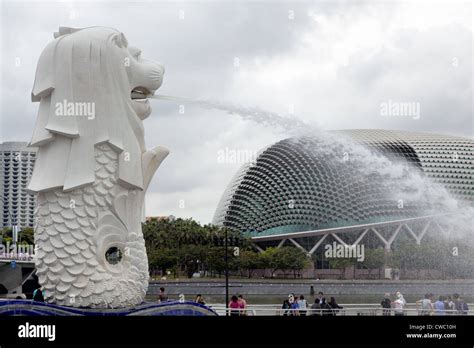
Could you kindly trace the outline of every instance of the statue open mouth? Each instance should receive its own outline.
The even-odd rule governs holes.
[[[148,117],[151,113],[151,109],[149,101],[147,98],[153,95],[155,91],[150,91],[149,89],[139,86],[141,87],[135,87],[131,92],[132,106],[136,113],[138,117],[143,120]]]
[[[153,92],[144,87],[135,87],[131,92],[131,99],[136,100],[146,99],[148,97],[154,94],[153,93]]]

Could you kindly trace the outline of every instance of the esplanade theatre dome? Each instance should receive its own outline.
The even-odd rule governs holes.
[[[213,223],[242,232],[249,237],[267,236],[305,231],[351,226],[404,219],[427,215],[427,209],[435,203],[427,200],[404,200],[402,210],[398,194],[394,194],[398,184],[386,172],[391,170],[385,163],[389,162],[403,165],[420,177],[445,191],[457,200],[472,206],[474,201],[474,141],[468,138],[412,132],[381,130],[340,130],[326,133],[325,140],[317,136],[291,138],[280,141],[262,150],[254,161],[243,166],[234,177],[225,191],[216,210]],[[351,143],[377,158],[386,160],[371,162],[360,155],[352,162]],[[349,140],[343,145],[336,141],[327,141],[332,138]],[[380,168],[373,167],[375,163],[382,163]]]

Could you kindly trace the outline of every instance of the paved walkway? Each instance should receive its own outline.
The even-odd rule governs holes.
[[[319,291],[335,295],[352,295],[356,294],[361,295],[376,294],[380,295],[386,292],[392,292],[400,291],[404,294],[423,294],[429,292],[437,294],[447,294],[458,293],[464,296],[474,297],[474,280],[425,281],[413,280],[387,281],[389,280],[357,280],[353,281],[341,280],[336,281],[332,280],[315,281],[315,280],[238,280],[230,279],[230,293],[243,293],[247,295],[286,295],[291,292],[299,294],[309,294],[311,285],[317,293]],[[223,278],[219,280],[195,280],[167,281],[151,282],[148,291],[148,295],[155,295],[159,293],[159,287],[163,286],[169,294],[194,294],[201,293],[209,295],[221,295],[225,294],[225,283]]]

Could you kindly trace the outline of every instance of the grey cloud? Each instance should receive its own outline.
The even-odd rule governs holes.
[[[408,23],[391,37],[386,37],[383,45],[360,49],[351,56],[347,64],[338,64],[334,75],[326,65],[336,64],[328,45],[344,38],[346,24],[365,19],[385,24],[399,9],[399,3],[365,3],[361,5],[350,2],[304,2],[271,4],[267,2],[125,2],[70,3],[62,2],[2,2],[1,131],[2,140],[29,140],[34,125],[38,105],[29,102],[38,56],[59,26],[85,27],[96,25],[111,26],[123,31],[132,45],[141,48],[145,57],[161,61],[166,67],[164,83],[159,93],[189,97],[228,101],[286,113],[290,103],[294,103],[296,114],[306,121],[320,124],[322,128],[386,128],[419,130],[472,136],[472,31],[454,20],[452,24],[418,30]],[[147,214],[154,215],[192,216],[203,222],[209,222],[222,192],[241,163],[220,164],[216,162],[217,152],[225,148],[258,150],[286,136],[271,129],[223,112],[187,106],[183,115],[178,113],[178,103],[152,101],[153,113],[144,123],[148,148],[163,144],[172,151],[157,172],[147,199]],[[420,102],[423,111],[420,120],[380,117],[380,102],[388,99]],[[337,31],[333,36],[326,28],[334,21],[340,21],[340,27],[330,28]],[[286,83],[273,84],[266,80],[268,76],[282,80]],[[455,68],[450,64],[453,57],[459,57],[459,66]],[[288,20],[288,10],[294,10],[295,20]],[[234,57],[240,58],[240,68],[234,67]],[[21,58],[21,66],[15,67],[15,57]],[[179,208],[178,201],[185,199],[185,208]],[[184,20],[179,19],[179,10],[184,10]],[[258,75],[268,69],[268,75]]]

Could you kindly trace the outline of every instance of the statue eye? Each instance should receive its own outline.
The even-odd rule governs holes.
[[[139,59],[141,54],[141,50],[137,48],[133,47],[129,47],[129,51],[130,53],[135,59]]]
[[[112,39],[115,44],[119,47],[121,48],[125,47],[125,49],[128,45],[128,42],[123,33],[119,33],[121,34],[116,34]]]

